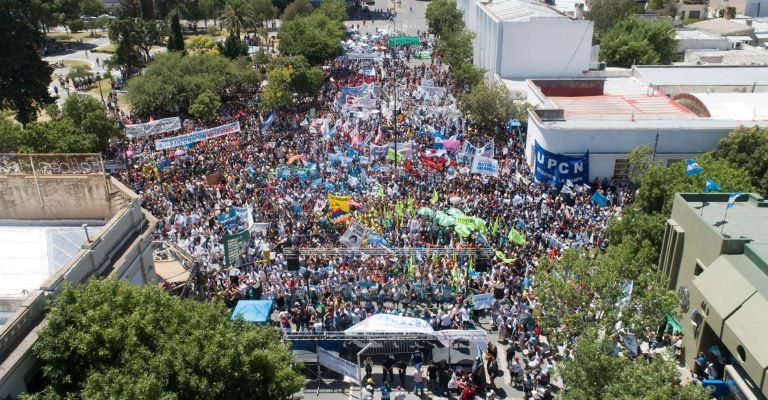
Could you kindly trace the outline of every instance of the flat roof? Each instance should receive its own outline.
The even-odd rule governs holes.
[[[11,298],[25,298],[27,293],[37,289],[52,275],[69,262],[76,253],[81,250],[81,246],[87,239],[82,225],[85,221],[65,226],[52,221],[50,225],[36,224],[32,226],[26,225],[22,222],[0,224],[0,297]],[[104,222],[87,221],[89,234],[93,238],[103,228]]]
[[[634,66],[632,75],[646,84],[660,86],[730,86],[755,85],[768,85],[768,67],[762,66],[719,66],[712,65],[708,66]]]
[[[555,9],[542,2],[526,0],[501,0],[488,3],[479,2],[478,5],[482,8],[486,9],[488,13],[500,21],[514,21],[527,22],[533,17],[544,17],[567,18],[567,16]]]
[[[711,118],[720,119],[745,120],[763,120],[768,120],[768,93],[689,93],[703,103],[710,114]]]
[[[557,106],[563,108],[567,119],[593,119],[597,118],[608,119],[635,119],[657,119],[672,118],[679,119],[684,118],[695,119],[696,115],[691,111],[663,95],[650,96],[646,95],[612,95],[608,94],[600,96],[556,97],[547,97]]]
[[[696,29],[680,29],[676,31],[676,38],[679,39],[705,40],[711,40],[726,41],[725,37],[711,33]]]
[[[690,27],[725,36],[727,35],[742,34],[753,32],[753,28],[749,26],[723,18],[717,18],[715,19],[704,20],[688,25]]]

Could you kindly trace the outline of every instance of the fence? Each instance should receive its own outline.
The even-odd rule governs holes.
[[[0,175],[18,174],[37,175],[74,175],[103,174],[104,170],[103,161],[100,154],[92,154],[88,153],[80,154],[32,154],[0,153]]]

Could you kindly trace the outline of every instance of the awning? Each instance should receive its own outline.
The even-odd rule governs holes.
[[[239,300],[234,310],[233,311],[230,319],[234,320],[240,316],[242,316],[245,321],[262,323],[269,320],[273,304],[273,300]]]

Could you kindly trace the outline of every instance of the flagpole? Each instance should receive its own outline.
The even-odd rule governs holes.
[[[726,223],[727,215],[728,211],[730,207],[727,206],[725,211],[724,216],[722,221],[720,234],[722,235],[723,233],[724,227]]]

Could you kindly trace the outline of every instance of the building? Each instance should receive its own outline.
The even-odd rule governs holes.
[[[768,65],[768,51],[764,49],[746,45],[740,49],[714,50],[690,49],[685,52],[683,64],[687,64],[702,65],[706,64],[711,65],[729,65],[733,66],[742,65]]]
[[[723,376],[724,384],[731,392],[731,399],[765,399],[768,393],[768,288],[768,202],[754,194],[741,194],[731,209],[727,208],[729,194],[676,194],[671,217],[667,221],[659,264],[660,269],[669,277],[670,288],[678,291],[683,318],[679,323],[683,331],[684,359],[688,367],[692,367],[697,354],[704,351],[711,358],[716,348],[727,361]]]
[[[754,28],[750,25],[723,18],[717,18],[708,20],[701,21],[688,25],[689,28],[695,29],[725,37],[731,42],[732,48],[740,49],[739,43],[750,45],[755,45]]]
[[[678,29],[676,33],[676,38],[678,42],[678,51],[683,53],[692,49],[703,49],[726,50],[731,49],[731,45],[729,41],[722,36],[694,29]]]
[[[768,68],[762,67],[635,67],[629,77],[594,79],[531,79],[527,81],[528,91],[527,100],[538,107],[529,111],[527,138],[525,153],[530,167],[534,172],[542,170],[546,153],[551,153],[550,162],[588,155],[586,168],[580,169],[581,180],[600,178],[622,179],[631,149],[641,145],[651,145],[655,150],[656,159],[668,163],[688,158],[715,148],[719,140],[738,126],[768,125]]]
[[[695,20],[700,19],[705,19],[707,15],[707,8],[705,2],[701,0],[677,0],[675,3],[675,7],[677,11],[677,16],[681,20],[691,19]]]
[[[99,155],[66,155],[34,156],[0,155],[0,398],[13,398],[21,392],[41,387],[42,378],[31,351],[39,331],[46,323],[45,308],[47,300],[56,295],[65,282],[79,283],[93,277],[110,277],[127,280],[136,284],[155,284],[158,280],[154,270],[152,236],[157,221],[143,209],[138,196],[115,179],[105,175]]]
[[[727,8],[729,7],[733,7],[737,15],[743,15],[753,17],[764,17],[768,16],[768,0],[713,0],[709,2],[710,14],[714,17],[723,17]]]
[[[593,22],[584,20],[581,16],[583,5],[578,6],[575,18],[545,3],[534,0],[494,0],[490,1],[468,0],[458,0],[458,7],[464,14],[464,22],[468,29],[476,34],[473,58],[476,65],[487,70],[488,78],[494,80],[510,79],[508,80],[545,77],[579,77],[590,69],[592,46]]]

